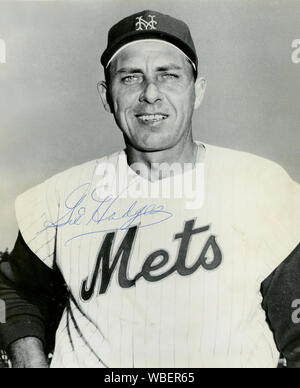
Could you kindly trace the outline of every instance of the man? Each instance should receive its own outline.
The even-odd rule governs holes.
[[[2,340],[16,367],[47,367],[44,346],[49,304],[59,283],[53,275],[55,268],[59,270],[67,286],[68,296],[57,332],[51,367],[276,367],[280,349],[293,367],[298,364],[299,327],[293,322],[291,304],[300,290],[295,276],[298,266],[300,221],[299,188],[278,165],[253,155],[206,145],[194,141],[192,135],[192,115],[202,102],[206,84],[205,79],[199,76],[196,50],[188,28],[183,22],[154,11],[143,11],[119,21],[109,32],[108,45],[101,58],[107,80],[97,85],[105,109],[112,114],[124,137],[126,147],[124,151],[73,168],[53,177],[17,198],[16,211],[20,233],[10,260],[2,268],[0,295],[7,303],[7,323],[1,327]],[[266,317],[274,333],[275,341],[266,321]]]

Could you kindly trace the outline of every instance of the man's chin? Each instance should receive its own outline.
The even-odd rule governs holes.
[[[172,136],[172,131],[166,131],[159,133],[155,132],[149,133],[140,133],[138,138],[137,136],[132,142],[128,137],[126,142],[126,135],[125,137],[125,142],[131,144],[132,147],[142,152],[157,152],[167,150],[173,147],[176,143],[175,139]]]
[[[161,142],[163,141],[157,142],[149,141],[147,142],[143,142],[139,144],[137,144],[135,148],[136,148],[143,152],[158,152],[167,150],[171,148],[172,148],[172,144],[171,144],[168,142]]]

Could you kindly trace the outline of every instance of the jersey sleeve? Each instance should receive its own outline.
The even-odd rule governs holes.
[[[272,273],[289,255],[297,246],[300,241],[300,185],[290,177],[285,170],[273,162],[266,163],[263,173],[260,175],[261,181],[260,190],[260,207],[258,210],[261,214],[261,222],[264,226],[261,236],[262,242],[268,253],[265,262],[265,271],[264,276],[266,277]],[[258,230],[262,225],[257,225]]]
[[[33,253],[45,264],[50,268],[52,268],[54,263],[54,257],[56,233],[56,227],[46,228],[50,220],[54,220],[58,215],[58,196],[56,192],[55,177],[54,177],[37,186],[34,187],[22,194],[17,198],[15,206],[17,222],[18,222],[19,229],[25,242]]]

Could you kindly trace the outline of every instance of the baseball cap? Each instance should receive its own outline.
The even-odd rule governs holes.
[[[107,46],[101,57],[101,63],[106,69],[117,53],[129,44],[133,42],[147,39],[156,40],[161,40],[174,46],[182,52],[190,61],[194,67],[195,75],[197,75],[198,65],[198,59],[194,43],[188,26],[182,21],[168,15],[163,14],[156,11],[145,10],[129,16],[123,19],[116,24],[109,30]]]

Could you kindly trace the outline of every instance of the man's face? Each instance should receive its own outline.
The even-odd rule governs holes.
[[[130,143],[133,147],[142,151],[158,151],[172,148],[180,142],[185,140],[191,130],[192,115],[195,108],[196,94],[192,66],[184,55],[174,47],[158,41],[144,41],[135,43],[124,48],[113,60],[110,66],[110,83],[107,90],[111,103],[111,108],[117,123],[125,136],[126,142]]]

